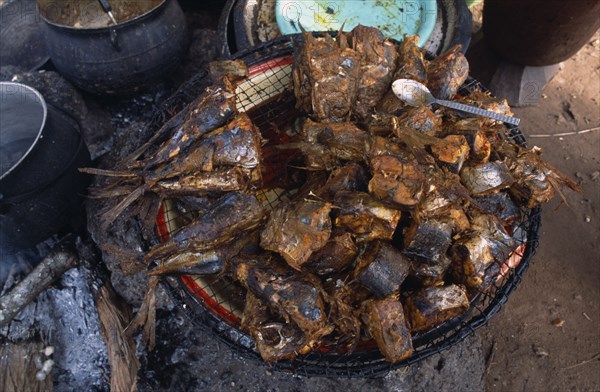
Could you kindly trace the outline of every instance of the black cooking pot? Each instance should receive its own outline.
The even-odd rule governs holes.
[[[121,0],[110,0],[118,23],[113,26],[97,0],[83,0],[75,2],[58,2],[54,0],[38,0],[39,13],[44,21],[43,29],[49,56],[60,73],[80,88],[98,94],[130,94],[150,85],[180,64],[186,51],[188,38],[185,17],[176,0],[143,0],[139,1]]]
[[[88,178],[79,172],[77,168],[90,165],[90,156],[79,130],[77,122],[63,111],[46,103],[40,93],[31,87],[22,84],[7,82],[0,82],[0,246],[5,250],[16,250],[31,247],[65,228],[76,214],[80,213],[81,197],[87,185]]]

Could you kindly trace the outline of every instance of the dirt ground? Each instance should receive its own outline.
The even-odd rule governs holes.
[[[521,128],[531,145],[543,147],[544,158],[581,183],[583,190],[580,194],[570,192],[566,194],[570,206],[562,205],[557,209],[558,201],[543,207],[541,237],[537,253],[522,283],[499,314],[484,328],[477,332],[484,338],[484,352],[490,357],[485,380],[488,391],[600,391],[600,133],[600,34],[596,33],[592,40],[573,57],[562,64],[560,70],[545,88],[543,98],[537,105],[514,109],[515,114],[521,118]],[[539,138],[534,135],[581,131],[594,129],[582,134],[560,137]]]

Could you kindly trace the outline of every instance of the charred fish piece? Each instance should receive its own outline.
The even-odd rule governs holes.
[[[351,161],[362,161],[366,156],[369,149],[370,138],[368,133],[358,128],[355,124],[350,122],[330,123],[317,123],[310,120],[306,120],[303,130],[303,134],[305,141],[312,143],[318,143],[327,147],[336,158],[340,160]]]
[[[335,220],[336,227],[344,229],[352,233],[357,242],[368,242],[376,239],[391,240],[401,216],[401,212],[391,208],[372,198],[369,194],[361,192],[343,191],[339,191],[336,195],[334,204],[339,208],[339,214]]]
[[[178,177],[159,181],[150,188],[150,190],[164,196],[174,196],[218,192],[223,192],[240,191],[246,189],[251,182],[251,178],[249,173],[238,167],[233,168],[217,170],[210,172],[196,172]]]
[[[358,249],[350,233],[344,232],[337,235],[333,235],[321,249],[313,253],[308,261],[303,267],[307,270],[315,273],[320,276],[327,276],[339,273],[350,267],[358,255]]]
[[[299,355],[306,354],[312,349],[306,336],[299,327],[292,323],[282,322],[266,322],[253,329],[251,333],[255,340],[257,349],[262,358],[265,362],[270,363],[286,360],[293,360]]]
[[[445,255],[452,241],[452,227],[449,222],[436,219],[427,219],[422,221],[413,220],[411,226],[407,228],[404,234],[404,248],[402,252],[404,255],[416,261],[429,264],[437,264],[443,261]]]
[[[486,163],[489,161],[491,153],[491,144],[488,138],[484,132],[477,130],[473,131],[462,131],[460,134],[465,137],[467,142],[469,145],[469,161],[476,164],[481,163]]]
[[[522,205],[528,208],[532,208],[542,203],[548,202],[554,195],[554,191],[558,192],[565,203],[566,199],[561,189],[565,187],[577,192],[581,191],[580,185],[548,163],[542,160],[540,156],[542,150],[534,147],[530,150],[525,149],[508,142],[505,142],[500,145],[495,145],[498,154],[503,156],[509,167],[510,171],[516,180],[510,191],[513,197]]]
[[[362,308],[362,318],[370,334],[375,340],[380,351],[389,362],[396,363],[410,357],[413,352],[412,339],[409,328],[406,322],[404,311],[402,304],[398,299],[393,296],[385,299],[365,301]]]
[[[423,53],[418,46],[419,36],[404,36],[403,42],[398,46],[398,64],[393,76],[393,80],[400,79],[413,79],[425,83],[427,75]],[[390,89],[384,96],[378,105],[378,110],[391,114],[398,115],[405,109],[405,104],[395,96],[395,95]]]
[[[382,241],[372,241],[364,246],[357,260],[357,264],[353,274],[358,281],[372,292],[379,298],[382,299],[400,291],[400,287],[410,270],[410,261],[405,258],[400,251],[390,244]]]
[[[424,286],[440,286],[444,285],[444,278],[447,271],[452,262],[450,258],[445,255],[443,255],[436,264],[432,264],[416,262],[412,264],[411,275],[419,279]]]
[[[459,238],[451,247],[449,253],[452,260],[452,273],[456,280],[480,291],[486,291],[485,281],[486,271],[496,262],[491,250],[491,242],[484,236],[476,232],[469,232]]]
[[[256,343],[256,347],[264,361],[269,362],[276,362],[282,360],[292,360],[298,355],[306,352],[311,348],[306,345],[307,341],[305,336],[299,328],[293,323],[286,323],[274,321],[268,305],[250,291],[246,295],[246,300],[241,322],[241,327],[253,337]]]
[[[362,166],[356,163],[350,163],[333,169],[329,177],[323,186],[315,193],[320,197],[327,199],[332,200],[337,192],[345,190],[350,191],[366,191],[368,184],[367,172]]]
[[[315,37],[309,32],[303,33],[304,45],[300,47],[293,69],[294,89],[298,104],[318,121],[338,122],[348,120],[351,114],[353,104],[357,93],[358,81],[360,77],[360,60],[358,54],[352,49],[342,44],[347,40],[341,34],[336,42],[331,36]]]
[[[488,194],[494,193],[502,189],[510,187],[515,181],[508,168],[504,162],[500,161],[495,161],[473,166],[465,166],[461,171],[460,175],[462,184],[466,187],[473,196],[482,196]]]
[[[414,156],[409,149],[396,138],[385,138],[380,136],[376,136],[371,139],[371,146],[369,152],[369,157],[372,159],[376,157],[383,156],[392,156],[397,158],[403,161],[409,161],[414,159]]]
[[[491,215],[496,216],[504,226],[508,227],[521,218],[521,212],[518,207],[512,200],[508,193],[504,191],[501,191],[495,194],[475,198],[478,206],[484,213]]]
[[[493,96],[488,92],[484,92],[478,89],[476,89],[469,94],[458,98],[457,101],[470,105],[479,107],[486,110],[509,116],[514,116],[506,99],[500,99]],[[498,121],[485,117],[480,117],[477,122],[483,126],[479,127],[482,128],[486,125],[491,125],[496,123]]]
[[[354,28],[350,34],[351,46],[358,55],[361,64],[356,99],[353,106],[353,114],[361,121],[366,120],[370,115],[377,104],[389,88],[392,81],[392,77],[396,67],[396,62],[398,55],[395,45],[384,38],[383,34],[376,28],[359,25]]]
[[[508,234],[504,227],[496,217],[492,215],[481,213],[475,210],[470,211],[471,218],[470,220],[472,229],[477,231],[487,239],[490,243],[490,250],[496,262],[502,264],[507,260],[512,252],[516,249],[518,245],[512,236]]]
[[[386,138],[393,134],[393,129],[396,125],[398,121],[397,116],[381,111],[377,111],[376,113],[372,114],[366,128],[370,135],[373,136],[385,137]]]
[[[268,322],[272,317],[271,313],[267,304],[251,292],[247,290],[246,295],[244,308],[241,320],[241,327],[247,332],[251,333],[262,324]]]
[[[261,247],[279,253],[292,268],[299,270],[310,258],[313,253],[325,246],[331,235],[332,225],[330,215],[332,204],[318,201],[301,201],[291,204],[282,204],[272,211],[270,217],[261,234]]]
[[[441,287],[437,286],[433,287],[426,287],[409,296],[405,304],[406,314],[411,326],[412,332],[424,332],[433,328],[452,318],[459,316],[467,311],[469,307],[469,301],[465,289],[461,286],[452,284],[450,285]]]
[[[198,170],[210,171],[219,166],[237,166],[246,169],[254,169],[258,167],[261,161],[261,135],[247,115],[244,113],[238,116],[224,128],[214,131],[204,137],[201,141],[198,149],[188,155],[187,160],[192,165],[195,161]]]
[[[439,99],[450,99],[455,96],[458,90],[468,77],[469,71],[469,65],[467,60],[461,52],[461,45],[456,45],[444,54],[429,62],[427,66],[427,86],[433,95]]]
[[[237,255],[243,250],[249,246],[258,245],[259,236],[258,230],[235,239],[232,243],[226,246],[206,251],[184,251],[175,254],[161,261],[159,265],[155,267],[148,272],[149,275],[183,274],[202,275],[207,275],[220,273],[225,271],[228,263],[231,258]]]
[[[413,35],[411,36],[405,36],[399,48],[399,60],[398,67],[394,75],[394,79],[412,79],[424,83],[426,82],[428,72],[425,63],[423,53],[419,47],[419,35]]]
[[[171,160],[185,150],[204,135],[209,132],[225,125],[237,113],[235,99],[235,88],[228,78],[229,77],[223,77],[220,83],[215,83],[207,88],[191,105],[189,111],[182,124],[174,133],[170,138],[163,143],[156,153],[142,163],[146,171],[160,164],[167,162]]]
[[[334,287],[328,290],[331,314],[330,318],[335,324],[341,337],[340,340],[348,341],[347,346],[351,353],[360,339],[361,323],[359,311],[362,302],[371,297],[371,293],[358,283],[354,281],[346,283],[339,279],[335,281]]]
[[[393,203],[402,208],[410,209],[415,207],[419,202],[423,193],[423,185],[425,181],[425,177],[422,172],[420,166],[416,160],[403,160],[393,156],[385,155],[372,158],[370,163],[372,168],[373,176],[369,183],[368,189],[370,193],[378,199]]]
[[[273,258],[273,255],[264,255],[236,259],[233,264],[235,278],[245,287],[260,299],[266,302],[273,311],[281,316],[288,322],[294,322],[306,336],[309,346],[333,331],[333,326],[328,323],[323,292],[319,279],[309,274],[297,272],[285,264]]]
[[[416,216],[421,217],[429,217],[444,214],[447,209],[454,207],[458,207],[468,203],[473,203],[470,193],[461,183],[458,175],[447,171],[441,170],[436,164],[423,167],[423,173],[426,178],[423,195],[416,210]]]
[[[437,136],[441,128],[442,120],[430,109],[426,106],[422,106],[418,107],[411,107],[409,108],[397,118],[398,123],[397,126],[411,129],[425,134],[429,136]]]
[[[196,219],[189,225],[184,227],[172,236],[169,242],[159,245],[150,250],[145,257],[146,261],[157,260],[183,252],[195,251],[199,252],[217,248],[233,241],[242,233],[250,232],[260,226],[267,218],[266,210],[260,203],[255,196],[236,192],[230,192],[221,197],[210,211]]]
[[[302,169],[313,171],[331,170],[337,166],[337,159],[331,150],[327,147],[317,143],[303,142],[298,142],[294,143],[289,143],[277,146],[281,150],[290,150],[290,156],[297,154],[301,155],[302,159]]]
[[[448,143],[442,144],[436,144],[431,146],[432,155],[436,158],[439,166],[447,168],[454,173],[459,173],[463,165],[468,158],[470,149],[465,137],[461,135],[449,135],[443,139]]]
[[[403,42],[398,46],[398,64],[393,76],[393,80],[400,79],[411,79],[426,83],[427,75],[423,53],[418,45],[419,37],[415,35],[413,36],[404,36]],[[390,89],[380,101],[378,105],[378,110],[389,114],[400,115],[405,109],[405,104],[395,96],[395,95]]]

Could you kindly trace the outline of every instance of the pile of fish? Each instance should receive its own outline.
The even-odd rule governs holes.
[[[95,191],[95,197],[123,197],[107,214],[108,222],[146,194],[170,198],[181,215],[180,230],[144,255],[152,277],[146,300],[135,322],[152,339],[154,289],[161,274],[198,274],[233,280],[246,295],[241,327],[255,338],[257,350],[265,361],[291,360],[318,348],[341,349],[351,353],[363,341],[375,341],[384,358],[393,363],[406,359],[413,353],[412,336],[427,331],[466,312],[475,293],[488,291],[500,277],[504,265],[524,239],[518,229],[528,209],[548,201],[562,185],[578,191],[578,185],[539,158],[539,151],[522,148],[506,138],[506,125],[481,117],[463,117],[449,109],[405,106],[391,91],[392,81],[403,77],[423,82],[439,98],[452,99],[511,116],[507,103],[477,90],[465,97],[456,94],[468,75],[468,63],[458,47],[428,62],[418,46],[418,37],[406,37],[400,45],[385,39],[377,29],[359,26],[351,32],[317,37],[305,32],[304,43],[296,48],[293,64],[293,88],[297,107],[307,116],[275,150],[290,159],[280,175],[283,184],[295,184],[278,203],[266,204],[264,195],[271,190],[262,180],[269,169],[263,154],[266,136],[253,125],[250,115],[235,111],[235,83],[247,74],[241,62],[224,62],[211,67],[213,84],[183,112],[168,123],[118,171],[87,170],[92,173],[118,178],[109,188]]]

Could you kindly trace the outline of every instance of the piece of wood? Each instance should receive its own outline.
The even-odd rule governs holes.
[[[47,256],[18,284],[6,294],[0,297],[0,328],[8,324],[24,307],[30,303],[44,290],[60,277],[63,273],[77,265],[79,258],[75,252],[70,250],[61,249],[53,251]]]
[[[116,294],[110,283],[107,283],[100,288],[96,302],[102,334],[107,346],[109,363],[111,372],[111,391],[137,391],[137,374],[140,364],[136,356],[136,347],[134,339],[124,332],[131,319],[132,315],[130,306],[121,298]]]

